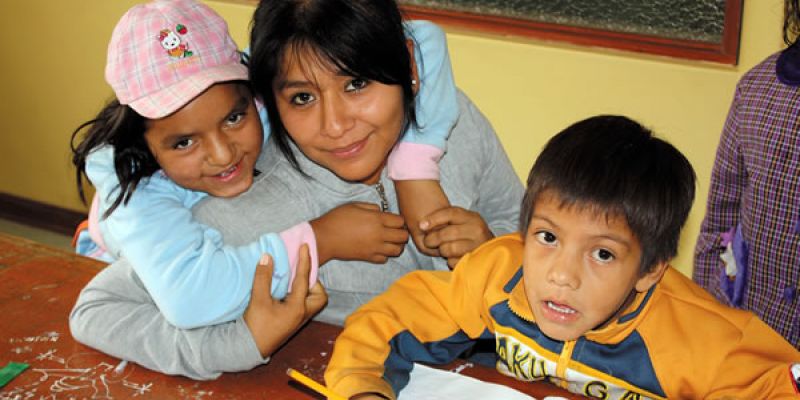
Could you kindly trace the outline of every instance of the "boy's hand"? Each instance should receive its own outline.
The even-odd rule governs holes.
[[[425,233],[419,226],[420,222],[427,216],[436,211],[447,208],[450,204],[438,181],[434,180],[399,180],[394,182],[401,214],[405,220],[409,231],[414,242],[419,251],[425,254],[433,257],[437,257],[441,255],[438,249],[426,246],[425,241]]]
[[[315,220],[309,221],[317,239],[317,249],[320,266],[331,259],[350,260],[360,260],[376,263],[385,263],[389,257],[395,257],[401,254],[408,240],[408,236],[403,218],[396,214],[381,212],[379,207],[371,203],[355,202],[337,207]]]
[[[441,255],[447,258],[448,264],[452,270],[462,256],[494,237],[488,226],[479,213],[464,209],[460,207],[449,207],[434,212],[420,222],[420,227],[425,234],[425,246],[432,248],[437,248]]]
[[[302,245],[299,250],[297,271],[289,294],[281,301],[272,298],[270,291],[273,269],[273,259],[267,255],[263,257],[256,269],[250,302],[244,314],[244,319],[251,333],[262,356],[265,357],[273,353],[295,332],[306,322],[323,308],[327,302],[327,294],[319,282],[309,290],[310,258],[307,245]]]

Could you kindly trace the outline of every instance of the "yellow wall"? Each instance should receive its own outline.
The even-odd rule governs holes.
[[[698,176],[698,198],[684,234],[676,267],[689,274],[692,249],[702,217],[714,152],[736,81],[748,69],[769,54],[781,48],[781,0],[745,1],[739,66],[734,67],[555,44],[491,37],[448,29],[449,42],[457,83],[478,105],[494,124],[518,173],[523,177],[545,140],[571,122],[599,113],[623,113],[643,122],[681,149],[695,166]],[[89,0],[56,2],[49,0],[5,0],[0,5],[0,150],[0,191],[76,210],[84,209],[76,195],[67,142],[72,129],[95,113],[112,94],[102,79],[105,48],[115,21],[137,0]],[[245,45],[252,7],[245,1],[206,1],[228,20],[237,43]]]
[[[112,93],[103,78],[106,48],[114,23],[135,1],[102,1],[3,0],[0,4],[0,123],[0,191],[67,208],[84,209],[76,194],[74,174],[70,161],[69,138],[72,130],[84,121],[93,117]]]

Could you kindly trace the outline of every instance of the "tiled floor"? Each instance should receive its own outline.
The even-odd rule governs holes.
[[[21,224],[10,220],[0,219],[0,232],[18,236],[60,248],[71,250],[71,237],[46,230],[36,228]]]

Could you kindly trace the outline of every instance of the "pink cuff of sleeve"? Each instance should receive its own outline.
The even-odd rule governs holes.
[[[298,253],[301,245],[304,243],[308,244],[311,266],[309,277],[309,288],[313,287],[317,280],[319,267],[316,240],[313,230],[308,222],[302,222],[280,233],[280,236],[286,248],[290,264],[291,274],[289,286],[290,292],[292,283],[295,277],[298,263]]]
[[[443,154],[443,150],[432,145],[402,142],[400,142],[393,149],[388,158],[388,175],[393,180],[439,180],[440,175],[439,170],[439,160]]]
[[[88,216],[88,231],[91,238],[98,247],[105,251],[107,248],[104,242],[100,228],[99,223],[99,202],[97,194],[95,192],[92,202]]]

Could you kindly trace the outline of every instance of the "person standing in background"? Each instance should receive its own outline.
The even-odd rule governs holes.
[[[696,245],[693,279],[725,303],[754,312],[796,347],[800,349],[800,301],[798,294],[800,279],[800,134],[800,45],[797,40],[800,33],[800,7],[797,0],[786,0],[784,6],[784,40],[789,47],[768,57],[744,75],[738,84],[720,140],[712,173],[706,213]]]

